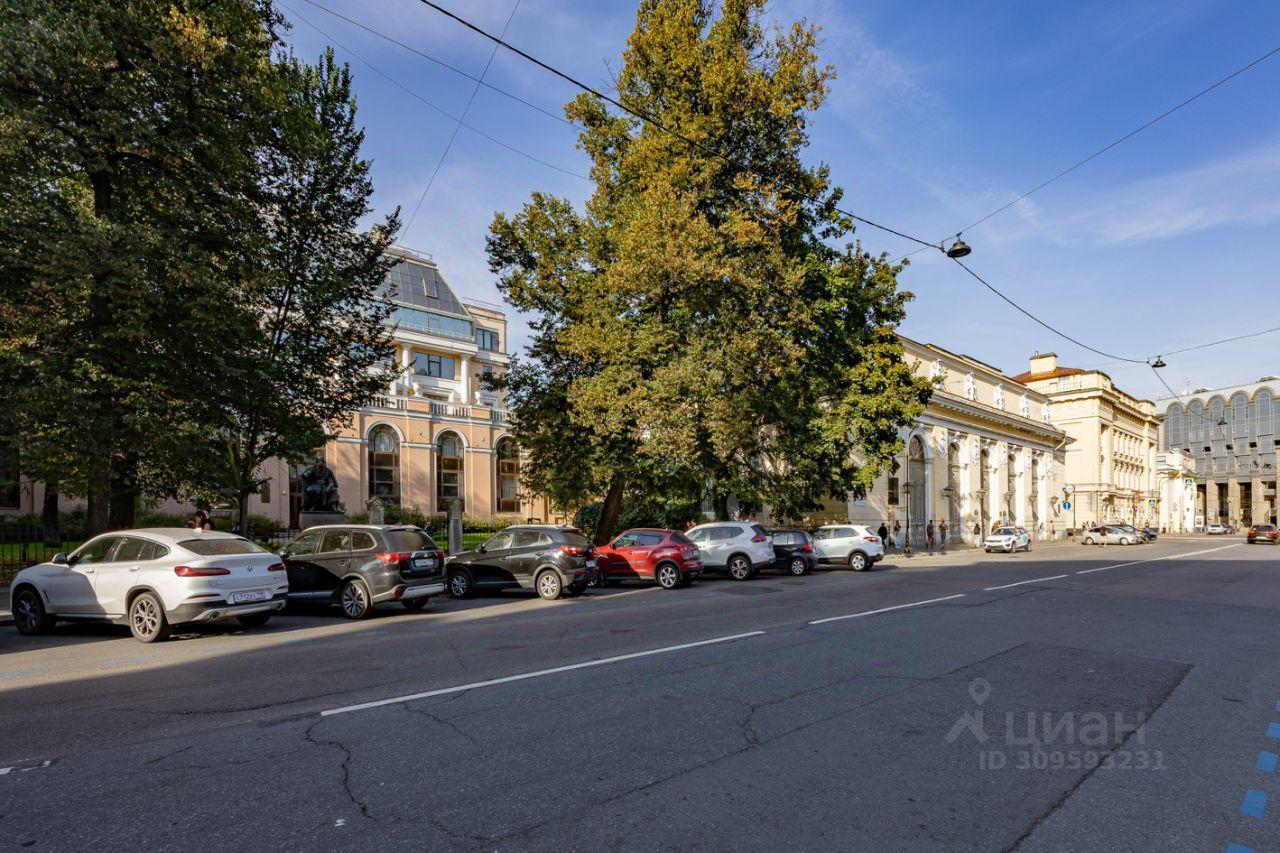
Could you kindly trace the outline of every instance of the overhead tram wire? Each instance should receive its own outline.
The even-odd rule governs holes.
[[[411,214],[404,227],[403,233],[407,235],[447,157],[450,152],[465,119],[488,72],[499,48],[495,45],[464,107],[461,118],[454,128]],[[508,18],[501,34],[505,34],[519,8],[521,0],[515,0]]]
[[[332,16],[418,56],[436,65],[536,111],[565,125],[583,130],[582,126],[552,111],[538,105],[453,65],[367,25],[312,0],[302,0],[310,5]]]
[[[762,174],[731,157],[694,140],[676,130],[666,126],[661,120],[642,110],[636,109],[507,42],[503,38],[493,35],[479,26],[430,0],[418,1],[478,34],[563,80],[674,137],[692,147],[727,163],[742,172],[762,178],[777,186],[797,192],[796,188],[777,177]],[[926,247],[946,252],[943,247],[858,215],[837,206],[837,211],[859,222]]]
[[[728,163],[744,173],[751,174],[771,182],[776,186],[799,192],[780,178],[764,174],[669,127],[652,115],[634,108],[515,46],[431,0],[418,0],[423,4],[557,77],[704,153]],[[1109,353],[1088,345],[1054,327],[1023,307],[984,279],[957,258],[947,255],[968,274],[1001,299],[1034,322],[1058,336],[1086,350],[1118,362],[1152,365],[1160,357],[1130,358]],[[859,222],[917,244],[920,248],[908,254],[904,258],[928,248],[948,254],[944,245],[919,238],[853,213],[837,206],[837,211]],[[1242,73],[1280,50],[1277,48],[1158,117],[1081,162],[1077,167],[1144,129],[1162,118]],[[1202,348],[1228,342],[1217,341],[1195,347]]]
[[[983,223],[1064,177],[1098,157],[1135,136],[1214,90],[1280,52],[1280,47],[1276,47],[1241,67],[1202,90],[1172,107],[1145,123],[1085,157],[1074,164],[1001,206],[960,230],[960,234]]]
[[[305,23],[333,44],[349,54],[379,76],[420,102],[463,127],[505,149],[538,164],[589,183],[591,179],[587,176],[551,163],[502,141],[438,106],[370,63],[358,53],[294,10],[281,0],[280,6]]]

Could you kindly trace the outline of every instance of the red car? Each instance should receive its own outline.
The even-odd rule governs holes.
[[[596,557],[601,585],[611,585],[626,580],[642,580],[655,582],[664,589],[672,589],[690,584],[703,569],[699,549],[681,532],[662,529],[630,529],[617,536],[610,544],[597,547]]]
[[[1247,544],[1253,544],[1258,541],[1270,542],[1273,544],[1280,544],[1280,531],[1276,526],[1268,524],[1259,524],[1251,527],[1247,533]]]

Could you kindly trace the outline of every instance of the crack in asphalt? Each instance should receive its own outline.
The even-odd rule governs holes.
[[[318,740],[313,733],[314,729],[324,722],[326,718],[318,718],[304,730],[304,739],[314,745],[336,747],[342,754],[343,758],[340,765],[342,789],[349,800],[358,809],[361,816],[366,819],[373,820],[366,803],[355,795],[351,785],[350,763],[353,757],[352,751],[338,740]]]
[[[437,716],[422,706],[406,702],[401,706],[405,711],[425,717],[434,722],[451,730],[473,746],[481,745],[473,736],[462,729],[451,720]]]

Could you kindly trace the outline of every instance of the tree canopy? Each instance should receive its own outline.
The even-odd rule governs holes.
[[[653,121],[611,113],[599,98],[584,93],[566,107],[566,116],[584,127],[578,144],[591,157],[595,190],[584,209],[538,192],[516,215],[495,215],[488,241],[490,264],[508,301],[535,316],[529,358],[509,375],[515,434],[526,454],[529,483],[568,507],[605,495],[601,537],[609,535],[623,491],[635,482],[705,490],[719,518],[726,515],[730,493],[748,506],[769,505],[777,516],[798,516],[823,500],[866,491],[883,465],[900,449],[899,428],[918,414],[929,393],[928,383],[913,377],[895,332],[911,296],[896,285],[900,268],[848,241],[854,227],[836,208],[842,197],[825,166],[807,166],[802,159],[812,115],[823,103],[834,69],[818,66],[817,28],[803,21],[768,33],[759,22],[764,0],[723,0],[718,9],[708,0],[643,0],[617,81],[618,101]]]

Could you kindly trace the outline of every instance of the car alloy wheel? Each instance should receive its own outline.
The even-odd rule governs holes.
[[[449,577],[449,586],[451,595],[456,598],[463,599],[470,597],[472,593],[472,586],[470,578],[466,572],[459,571],[452,573]]]
[[[658,567],[656,577],[658,585],[664,589],[669,590],[674,589],[681,585],[681,580],[680,573],[676,566],[668,563]]]
[[[867,567],[867,556],[860,552],[853,552],[849,558],[849,565],[852,570],[857,571],[864,571]]]
[[[361,619],[367,616],[371,611],[368,594],[360,581],[353,579],[345,582],[340,593],[340,603],[344,616],[350,619]]]
[[[802,576],[807,573],[808,569],[807,565],[802,558],[794,558],[790,563],[789,567],[790,573],[794,576]]]
[[[32,589],[21,590],[14,604],[14,615],[17,629],[21,635],[38,635],[46,632],[51,625],[38,594]]]
[[[158,599],[152,593],[141,593],[131,604],[129,612],[129,624],[133,636],[141,642],[149,643],[161,640],[169,635],[170,629]]]
[[[562,589],[562,584],[558,575],[555,571],[547,570],[537,577],[536,583],[537,591],[540,597],[546,600],[554,600],[560,597]]]
[[[751,577],[751,565],[746,558],[739,556],[733,558],[729,563],[729,573],[734,580],[743,581]]]

